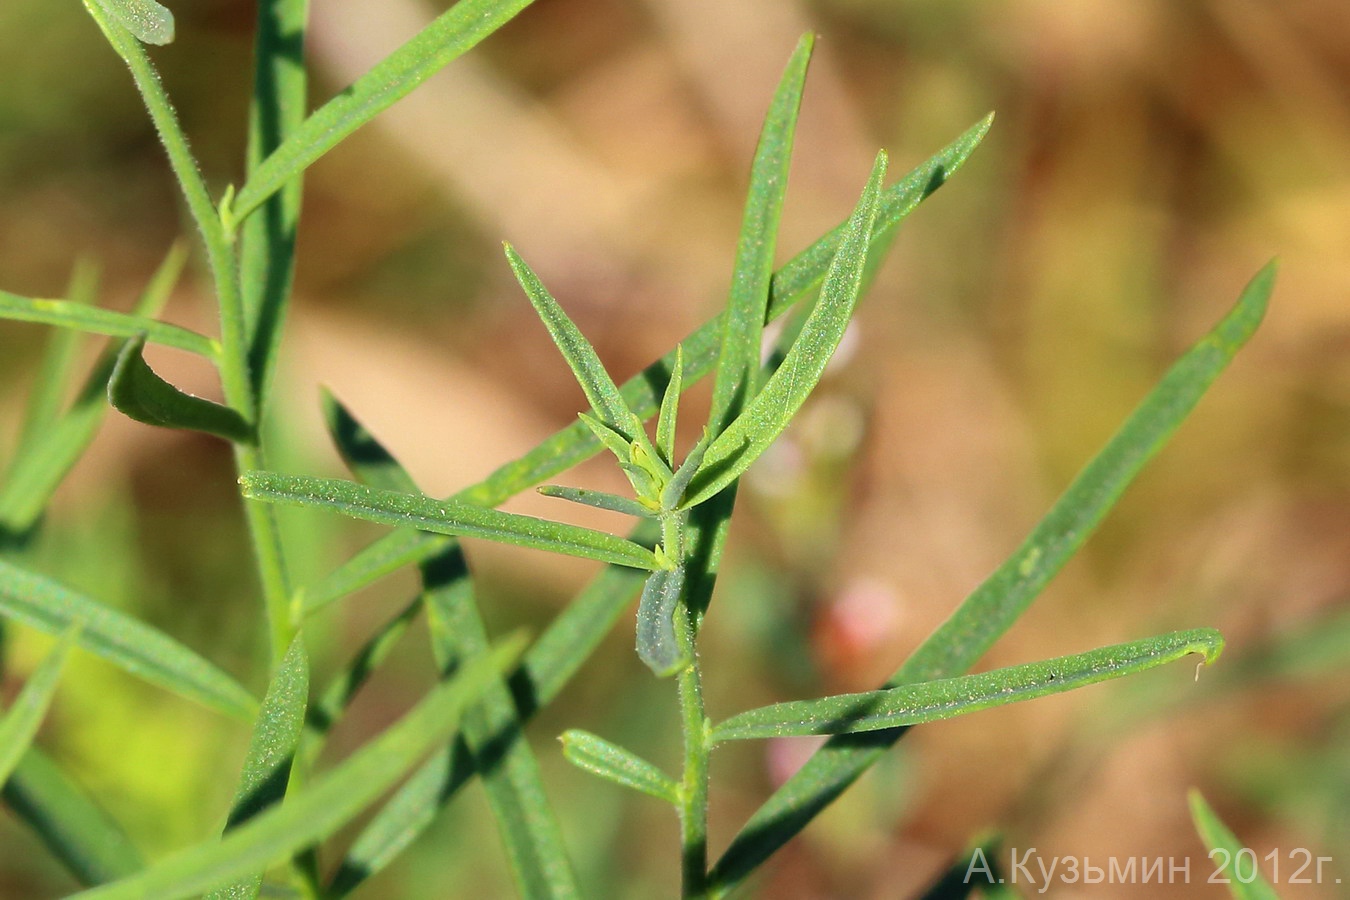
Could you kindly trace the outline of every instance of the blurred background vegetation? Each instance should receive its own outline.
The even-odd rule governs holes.
[[[1003,828],[1009,844],[1048,857],[1190,857],[1194,883],[1212,871],[1186,814],[1185,788],[1199,785],[1258,857],[1307,847],[1350,881],[1350,5],[1340,0],[1198,0],[1192,3],[1026,0],[539,0],[510,26],[318,163],[308,177],[294,309],[274,412],[283,446],[278,469],[338,474],[318,418],[317,385],[328,385],[402,458],[427,493],[443,494],[476,480],[573,418],[583,400],[501,260],[499,240],[513,241],[621,377],[626,378],[707,318],[724,296],[749,161],[766,102],[799,33],[818,30],[780,246],[784,260],[848,213],[878,145],[902,174],[993,108],[998,121],[968,166],[908,221],[841,359],[788,438],[752,471],[703,647],[714,716],[766,701],[875,686],[1006,555],[1171,361],[1218,318],[1269,256],[1283,263],[1268,322],[1075,562],[985,662],[1006,665],[1178,627],[1218,626],[1230,649],[1196,684],[1188,667],[920,729],[769,866],[751,892],[772,898],[909,897],[982,829]],[[126,309],[187,219],[129,78],[76,1],[6,0],[0,7],[0,286],[26,296],[61,296],[78,259],[101,267],[103,304]],[[58,494],[33,552],[43,570],[157,624],[261,688],[266,664],[258,602],[227,447],[211,438],[151,429],[114,416]],[[220,827],[247,735],[79,653],[41,740],[154,855]],[[596,897],[670,897],[677,874],[676,823],[667,810],[568,768],[551,739],[566,726],[586,727],[673,765],[678,731],[671,687],[640,667],[627,622],[531,731],[582,877]],[[239,181],[254,4],[241,0],[178,0],[178,41],[153,52],[211,184]],[[426,838],[366,891],[373,898],[511,895],[487,807],[469,791]],[[314,101],[349,82],[447,4],[420,0],[313,0]],[[471,543],[489,624],[539,628],[592,571],[579,562]],[[714,761],[713,853],[809,748],[799,739],[725,748]],[[315,620],[316,683],[414,590],[409,576],[388,579]],[[359,701],[328,752],[341,755],[407,707],[432,675],[416,636]],[[26,831],[0,812],[0,898],[54,897],[74,887]],[[0,322],[0,455],[11,447],[44,329]],[[302,580],[327,572],[379,530],[298,512],[285,520],[302,552]],[[199,258],[166,317],[211,332],[212,308]],[[9,699],[47,643],[13,628],[0,687]],[[173,381],[210,397],[219,389],[186,355],[160,349],[151,361]],[[1224,896],[1218,887],[1149,885],[1079,888],[1092,897]],[[576,513],[544,498],[519,498],[510,508],[557,517]],[[570,483],[619,487],[604,464],[581,468]],[[1326,885],[1279,887],[1287,897],[1346,896]]]

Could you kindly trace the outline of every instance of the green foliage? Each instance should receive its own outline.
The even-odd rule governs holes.
[[[1189,804],[1195,827],[1210,851],[1209,858],[1217,874],[1228,881],[1230,891],[1235,900],[1278,900],[1278,895],[1256,866],[1256,859],[1252,856],[1249,870],[1242,865],[1243,858],[1251,853],[1243,854],[1244,846],[1212,809],[1199,791],[1192,789],[1189,795]]]
[[[574,897],[583,894],[525,728],[582,667],[637,595],[636,654],[655,675],[674,677],[684,742],[678,779],[616,743],[574,728],[562,735],[564,757],[592,773],[670,804],[679,817],[684,897],[724,897],[863,773],[907,727],[1130,675],[1197,652],[1212,662],[1223,642],[1213,629],[1188,630],[971,675],[966,674],[1077,550],[1255,330],[1273,287],[1274,265],[1262,269],[1219,325],[1180,359],[1017,549],[878,691],[764,705],[712,725],[703,708],[701,638],[741,477],[789,427],[815,391],[898,224],[962,165],[991,125],[987,117],[887,189],[887,153],[880,152],[849,218],[775,271],[774,262],[797,118],[815,39],[802,37],[771,100],[753,163],[725,309],[628,382],[618,385],[562,305],[508,243],[506,261],[579,384],[590,407],[571,425],[447,499],[424,496],[394,456],[333,396],[322,400],[330,435],[356,482],[270,471],[264,420],[288,303],[304,171],[330,148],[514,17],[529,0],[462,0],[337,96],[305,115],[304,0],[262,1],[243,186],[214,202],[144,44],[173,40],[173,15],[153,0],[84,0],[88,11],[132,73],[206,250],[219,313],[219,339],[188,331],[157,319],[184,259],[173,250],[130,314],[96,307],[92,276],[76,273],[67,299],[31,299],[0,292],[0,317],[62,328],[42,365],[20,443],[0,493],[0,539],[29,536],[60,481],[92,439],[107,402],[128,417],[161,427],[206,432],[230,441],[253,548],[272,668],[262,701],[183,643],[16,560],[0,559],[0,616],[61,638],[0,722],[0,776],[6,801],[96,898],[259,897],[273,868],[306,896],[342,897],[380,871],[429,825],[463,785],[481,778],[519,892],[527,897]],[[32,743],[72,647],[82,648],[158,686],[253,725],[223,832],[147,865],[119,827]],[[493,650],[460,536],[596,560],[605,566],[532,643],[514,639]],[[708,866],[707,819],[711,751],[721,741],[805,734],[833,736],[748,822],[717,863]],[[422,615],[440,677],[414,709],[343,761],[320,772],[323,744],[366,680],[388,661]],[[311,700],[305,620],[396,569],[416,564],[420,581],[416,597],[387,619]],[[327,510],[395,529],[313,585],[297,586],[273,503]],[[632,498],[557,484],[538,488],[543,494],[635,517],[629,537],[496,509],[498,504],[607,449],[632,487]],[[199,354],[218,370],[225,403],[188,396],[156,375],[143,358],[147,341]],[[676,426],[682,392],[712,373],[712,403],[700,440],[677,462]],[[126,339],[119,351],[105,350],[67,411],[61,409],[81,332]],[[376,807],[325,884],[315,854],[363,810]],[[814,299],[762,364],[765,324]],[[1233,843],[1197,796],[1195,817],[1213,847]]]

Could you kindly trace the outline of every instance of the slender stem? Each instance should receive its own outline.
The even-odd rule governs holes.
[[[243,506],[254,549],[267,617],[271,649],[274,663],[283,655],[295,633],[295,625],[291,610],[293,587],[285,559],[285,552],[273,504],[245,500]],[[257,471],[267,468],[262,447],[235,443],[235,459],[238,472]]]
[[[688,900],[705,897],[708,871],[707,823],[710,741],[710,724],[705,713],[698,656],[695,651],[695,634],[694,615],[682,603],[677,612],[677,635],[691,662],[678,676],[678,682],[685,755],[680,808],[682,855],[682,897]]]
[[[192,153],[171,102],[155,69],[140,42],[118,23],[111,21],[97,4],[86,0],[85,5],[115,50],[127,64],[159,135],[190,212],[202,235],[216,288],[221,320],[221,342],[223,351],[219,366],[226,402],[250,421],[254,419],[255,406],[248,373],[248,353],[237,262],[232,244]]]

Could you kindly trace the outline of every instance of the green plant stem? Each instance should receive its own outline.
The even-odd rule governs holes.
[[[295,617],[292,613],[293,586],[286,560],[276,510],[273,504],[246,499],[242,504],[253,547],[263,594],[273,665],[280,662],[296,632]],[[241,472],[265,468],[266,460],[261,445],[234,444],[236,469]]]
[[[110,44],[128,66],[161,140],[190,212],[203,238],[216,289],[221,322],[222,353],[219,366],[226,402],[251,421],[255,412],[248,371],[247,342],[236,258],[232,245],[163,85],[144,48],[136,38],[121,25],[111,20],[94,0],[85,0],[85,6],[102,30]]]
[[[695,649],[695,615],[682,605],[677,613],[681,625],[678,630],[682,653],[692,661],[678,674],[678,689],[684,740],[684,766],[680,794],[682,897],[689,900],[706,896],[708,866],[707,829],[710,742],[710,724],[706,716],[701,680],[701,672]]]

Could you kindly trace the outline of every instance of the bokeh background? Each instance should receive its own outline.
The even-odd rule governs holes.
[[[897,178],[993,109],[996,126],[965,168],[910,217],[837,362],[793,431],[751,472],[703,648],[714,716],[767,701],[873,687],[1007,554],[1175,357],[1227,309],[1246,280],[1273,255],[1282,265],[1268,321],[1092,541],[984,663],[1011,664],[1182,627],[1214,625],[1229,639],[1225,657],[1196,678],[1185,664],[1125,682],[919,729],[767,868],[748,893],[771,898],[911,897],[969,841],[990,828],[1043,859],[1190,859],[1191,885],[1053,885],[1052,897],[1224,897],[1187,816],[1185,790],[1198,785],[1257,855],[1279,860],[1283,897],[1346,897],[1350,866],[1350,7],[1341,0],[1006,0],[539,0],[510,26],[316,164],[308,177],[296,291],[276,404],[280,469],[339,475],[317,415],[318,385],[328,385],[402,458],[427,493],[453,492],[572,420],[583,400],[499,255],[509,238],[624,379],[712,315],[725,293],[749,160],[767,99],[800,32],[818,31],[779,250],[784,260],[846,215],[880,146]],[[77,260],[99,265],[103,304],[125,309],[187,221],[156,139],[123,68],[75,0],[4,0],[0,15],[0,287],[27,296],[61,296]],[[228,451],[213,439],[160,431],[110,415],[93,448],[59,491],[33,554],[43,569],[169,631],[260,688],[265,679],[263,635]],[[62,688],[41,740],[154,855],[213,832],[227,808],[247,735],[82,656]],[[673,691],[640,667],[626,620],[570,689],[530,727],[583,880],[596,897],[671,897],[678,872],[674,816],[565,765],[553,736],[583,726],[674,767],[679,745]],[[240,0],[178,0],[178,41],[154,53],[211,185],[239,180],[253,4]],[[511,896],[487,806],[472,790],[364,896],[395,898]],[[413,0],[314,0],[310,51],[317,104],[406,39],[446,4]],[[582,563],[471,543],[485,613],[494,629],[540,628],[592,571]],[[713,853],[810,747],[790,739],[721,749],[714,765]],[[329,753],[337,759],[410,704],[433,669],[416,634],[358,702]],[[406,574],[383,581],[315,621],[316,684],[411,594]],[[56,897],[74,888],[31,836],[0,810],[0,897]],[[45,330],[0,322],[0,455],[9,453]],[[380,531],[318,514],[286,517],[307,579],[331,569]],[[211,300],[199,255],[165,317],[213,332]],[[14,628],[0,685],[8,699],[48,644]],[[176,384],[216,397],[208,371],[167,350],[151,359]],[[1302,849],[1334,859],[1321,885],[1284,884]],[[623,523],[523,497],[509,508],[619,529]],[[568,483],[619,487],[609,465],[569,472]],[[705,395],[695,392],[683,418],[691,442]]]

